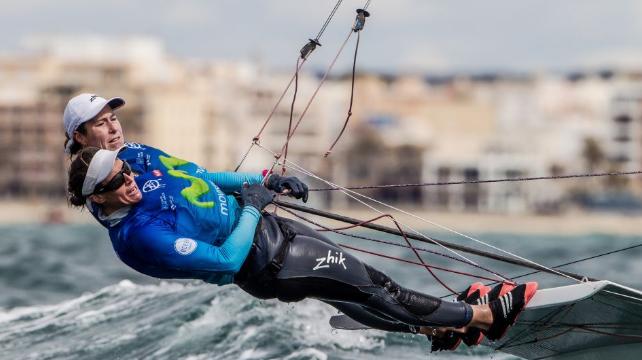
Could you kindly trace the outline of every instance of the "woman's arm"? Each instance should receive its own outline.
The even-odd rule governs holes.
[[[224,172],[214,172],[216,173],[207,172],[197,175],[202,178],[210,181],[217,185],[223,192],[229,194],[235,191],[240,191],[245,182],[250,185],[262,183],[263,175],[259,173],[246,173]]]
[[[224,242],[219,246],[215,246],[205,241],[182,236],[174,231],[170,225],[160,221],[145,225],[131,234],[128,239],[137,253],[141,254],[140,258],[148,260],[157,266],[169,270],[192,271],[196,273],[211,272],[219,272],[233,274],[239,271],[248,254],[252,244],[256,227],[260,217],[259,211],[250,205],[243,208],[237,225]],[[231,275],[226,283],[231,282]]]

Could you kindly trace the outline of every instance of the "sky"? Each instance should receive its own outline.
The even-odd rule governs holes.
[[[508,71],[563,71],[617,66],[642,69],[642,1],[632,0],[483,0],[372,0],[368,10],[372,13],[362,34],[359,52],[359,65],[362,69],[395,73],[403,72]],[[45,34],[70,35],[76,34],[117,36],[142,35],[160,38],[170,54],[178,57],[232,60],[258,59],[275,68],[293,68],[300,47],[317,34],[337,0],[118,0],[101,2],[82,0],[0,0],[0,54],[19,52],[28,37]],[[321,39],[322,46],[311,58],[311,66],[321,69],[333,58],[352,25],[356,8],[363,6],[366,1],[344,0],[336,15]],[[339,69],[349,69],[354,43],[354,38],[337,64]]]

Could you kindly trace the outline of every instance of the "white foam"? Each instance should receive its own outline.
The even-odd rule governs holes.
[[[284,360],[293,359],[304,358],[312,360],[327,360],[329,355],[319,350],[312,348],[306,348],[297,351],[284,358]]]

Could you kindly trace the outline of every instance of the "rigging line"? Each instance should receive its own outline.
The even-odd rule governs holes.
[[[507,348],[515,346],[513,344],[518,342],[527,337],[531,336],[534,331],[537,334],[541,332],[547,332],[553,325],[556,318],[564,318],[574,309],[575,305],[574,303],[555,309],[553,309],[531,323],[531,324],[510,337],[502,344],[495,349]],[[560,333],[564,334],[565,332]]]
[[[558,322],[550,324],[548,328],[553,329],[557,329],[569,327],[571,326],[588,327],[599,329],[605,329],[628,330],[640,330],[639,323],[621,323],[617,322],[603,323],[572,323]],[[534,321],[524,320],[519,320],[515,323],[521,324],[526,326],[533,325],[538,325],[538,323]]]
[[[487,252],[462,245],[455,244],[432,238],[428,238],[424,235],[407,234],[409,238],[429,244],[433,244],[437,243],[443,247],[461,251],[491,259],[530,268],[539,269],[535,265],[505,256]],[[360,220],[354,219],[340,215],[287,202],[276,202],[280,205],[295,210],[308,213],[319,216],[342,222],[355,224],[363,222]],[[392,228],[374,224],[364,224],[362,227],[385,233],[401,236],[398,231]],[[586,278],[583,276],[571,273],[566,273],[579,279]],[[500,277],[502,275],[486,270]],[[540,270],[547,272],[546,268]]]
[[[485,280],[493,280],[493,279],[479,275],[469,273],[446,268],[427,264],[405,259],[383,254],[362,249],[348,245],[344,244],[339,244],[341,247],[360,252],[397,261],[419,266],[423,267],[430,271],[430,269],[435,269],[460,275]],[[447,287],[443,285],[443,283],[442,286]],[[457,293],[453,294],[456,295]]]
[[[320,223],[305,217],[295,212],[282,207],[281,208],[285,211],[302,220],[317,226],[321,228],[316,231],[329,231],[341,235],[373,242],[385,244],[398,247],[409,248],[409,246],[401,244],[354,234],[346,233],[335,228],[332,229]],[[489,273],[497,275],[500,277],[504,277],[504,276],[491,270],[479,265],[474,265],[456,257],[428,249],[419,247],[414,247],[419,251],[425,252],[443,257],[469,265]]]
[[[267,125],[275,113],[278,107],[285,96],[287,92],[298,75],[297,75],[302,67],[306,60],[307,59],[303,59],[298,66],[283,92],[273,107],[267,118],[257,134],[253,139],[253,141],[258,141],[260,137],[265,129]]]
[[[370,16],[370,13],[364,9],[356,9],[357,15],[352,30],[357,33],[357,38],[354,51],[351,82],[351,88],[349,106],[346,118],[340,132],[327,151],[325,152],[324,157],[328,157],[344,133],[351,117],[354,100],[354,95],[356,71],[356,65],[358,52],[360,41],[360,35],[365,25],[366,18]],[[369,0],[365,5],[369,5]]]
[[[351,29],[348,35],[340,47],[335,57],[331,62],[315,90],[306,105],[303,111],[300,115],[292,130],[292,132],[287,136],[286,141],[281,150],[280,154],[273,153],[273,154],[277,160],[280,159],[285,148],[288,144],[290,140],[293,136],[298,127],[302,121],[318,92],[322,86],[325,82],[331,70],[334,66],[339,57],[348,41],[352,35],[353,31]],[[268,173],[273,170],[275,165],[273,167],[269,169]],[[256,140],[255,143],[261,147]]]
[[[234,172],[238,172],[238,171],[249,155],[251,151],[255,145],[255,142],[253,141],[248,148],[237,165],[234,170]]]
[[[252,142],[235,168],[234,172],[238,171],[250,153],[255,143],[259,141],[261,135],[267,125],[273,116],[293,82],[298,75],[298,73],[309,56],[316,48],[316,46],[321,46],[319,40],[321,36],[334,16],[341,4],[343,0],[338,0],[316,37],[315,40],[310,39],[309,43],[304,46],[300,51],[300,59],[303,59],[294,74],[280,96],[257,134],[253,139]],[[368,0],[366,7],[368,6],[370,1]]]
[[[577,263],[589,260],[616,253],[621,252],[640,247],[642,247],[642,244],[638,244],[623,248],[588,257],[558,265],[557,265],[552,268],[558,268]],[[629,299],[634,300],[639,303],[642,303],[642,298],[637,297],[619,293],[609,290],[603,290],[604,292]],[[541,272],[541,270],[538,270],[512,277],[511,279],[514,280]],[[444,295],[439,298],[446,298],[452,295]],[[495,282],[487,284],[485,285],[492,285],[498,283],[496,280]],[[594,279],[589,279],[590,281],[594,281]]]
[[[356,64],[361,32],[357,30],[357,37],[354,54],[352,71],[351,90],[348,113],[345,120],[341,130],[338,135],[324,155],[327,158],[330,154],[344,133],[347,127],[349,121],[352,115],[352,111],[354,98],[355,80],[356,74]]]
[[[455,251],[453,249],[475,254],[488,258],[540,270],[560,276],[569,278],[580,282],[587,277],[567,272],[556,271],[545,266],[535,263],[526,259],[521,261],[507,257],[494,254],[462,246],[451,244],[444,246],[445,242],[437,240],[422,233],[406,224],[401,223],[420,237],[413,237],[413,239],[435,244],[443,248],[461,258],[473,264],[477,265],[476,263]],[[353,191],[343,191],[344,194],[374,211],[383,214],[383,212],[349,193],[352,193],[392,208],[406,214],[411,215],[404,211]],[[293,162],[289,161],[290,164],[294,166],[295,170],[324,182],[331,186],[339,186],[318,176]],[[388,232],[392,230],[377,225],[377,230]],[[261,149],[273,154],[270,150],[258,144]],[[331,216],[326,212],[324,216]],[[504,281],[508,281],[508,279],[500,278]],[[595,280],[590,277],[589,280]],[[319,210],[314,211],[319,212]]]
[[[290,112],[288,129],[287,133],[289,137],[292,127],[294,108],[298,91],[298,75],[299,63],[301,60],[301,58],[297,58],[297,63],[295,75],[294,88],[293,96],[290,108]],[[282,170],[281,175],[285,175],[286,169],[286,162],[284,161],[282,165]],[[284,154],[284,159],[287,159],[288,149],[288,144],[286,143]]]
[[[450,290],[455,295],[459,294],[450,288],[433,273],[432,268],[457,274],[485,280],[493,280],[493,279],[486,277],[469,273],[427,264],[423,260],[416,252],[415,248],[411,246],[409,241],[406,237],[405,239],[409,245],[407,246],[391,243],[392,244],[413,249],[420,262],[417,262],[380,253],[359,248],[344,244],[338,244],[342,247],[360,252],[366,253],[372,255],[399,261],[424,267],[443,287]],[[302,216],[287,208],[278,204],[274,204],[275,206],[288,213],[300,219],[323,228],[329,231],[334,231],[331,229]],[[397,224],[399,231],[403,233]],[[378,218],[386,217],[383,215]],[[392,219],[393,223],[394,219]]]
[[[412,245],[410,241],[405,233],[399,224],[393,216],[389,214],[384,214],[374,219],[363,222],[357,225],[364,225],[377,220],[385,217],[390,219],[394,224],[403,238],[406,242],[408,246],[413,252],[421,264],[433,277],[440,284],[454,295],[459,294],[453,290],[448,286],[438,277],[434,273],[429,266],[425,263],[423,259],[418,252]]]
[[[346,189],[354,190],[388,188],[412,187],[433,186],[455,185],[470,184],[491,183],[506,182],[513,182],[562,179],[597,177],[613,176],[636,175],[642,175],[642,170],[637,171],[621,172],[595,173],[552,176],[529,177],[494,179],[457,181],[445,182],[410,183],[404,184],[369,185],[361,186],[346,187]],[[340,189],[334,188],[319,188],[315,189],[309,189],[309,191],[335,191]]]
[[[386,217],[390,219],[394,223],[398,230],[401,234],[411,250],[413,251],[420,263],[413,262],[403,259],[391,257],[383,254],[379,254],[365,250],[341,244],[340,245],[352,250],[359,251],[392,259],[395,259],[399,261],[413,263],[417,264],[425,268],[438,283],[448,290],[454,295],[459,294],[456,292],[442,281],[432,270],[431,267],[437,268],[437,267],[426,264],[423,259],[414,247],[413,247],[408,238],[394,218],[388,214],[384,214],[374,219],[363,223],[364,225],[372,221]],[[275,202],[276,207],[280,208],[292,214],[293,212],[286,209]],[[449,271],[443,268],[438,268],[442,270]],[[469,275],[474,277],[474,275],[470,274],[464,274]],[[451,272],[456,272],[454,270]],[[457,273],[462,274],[458,272]]]
[[[637,340],[637,342],[642,342],[642,337],[641,335],[629,334],[625,334],[611,333],[604,331],[602,331],[589,327],[573,326],[573,328],[577,330],[582,331],[608,336],[620,338],[633,339]]]
[[[616,338],[637,340],[633,342],[642,342],[642,336],[633,334],[617,333],[602,331],[595,327],[570,324],[558,326],[565,329],[559,332],[545,337],[537,337],[533,339],[525,341],[512,343],[512,341],[507,342],[495,348],[495,350],[499,350],[512,348],[536,343],[557,338],[571,332],[588,333],[592,333]],[[613,328],[616,330],[623,330],[619,328]]]
[[[303,59],[284,90],[270,112],[267,117],[259,131],[254,137],[248,149],[245,153],[241,160],[235,168],[234,172],[238,171],[246,159],[255,144],[256,145],[259,141],[261,135],[269,123],[286,94],[306,60],[307,59]]]
[[[472,264],[477,265],[475,262],[453,250],[452,249],[458,248],[451,244],[450,248],[443,245],[443,242],[438,241],[420,232],[406,224],[400,223],[419,236],[421,236],[420,238],[412,237],[416,239],[421,239],[420,241],[430,242],[435,244],[439,246]],[[296,170],[311,177],[316,178],[332,186],[339,186],[319,177],[313,173],[306,170],[295,163],[289,160],[288,161],[290,164],[295,166],[295,170]],[[383,214],[383,212],[374,207],[360,199],[344,191],[344,194],[374,211],[378,213]],[[273,154],[276,158],[277,154],[264,147],[259,144],[257,144],[258,147],[272,154]],[[487,254],[486,257],[492,257],[491,254]],[[502,281],[507,281],[507,279],[501,278]]]
[[[341,4],[343,0],[338,0],[331,12],[324,23],[318,34],[316,35],[315,39],[317,42],[321,39],[320,38],[325,31],[332,18],[333,18],[336,12]]]
[[[383,206],[419,220],[433,225],[458,235],[514,257],[523,261],[539,267],[539,268],[544,269],[548,272],[554,273],[560,276],[568,278],[574,281],[581,282],[581,280],[562,272],[553,269],[500,248],[480,240],[474,237],[464,234],[449,227],[437,223],[406,211],[368,196],[362,194],[355,191],[343,188],[345,194],[356,200],[354,196],[362,197]],[[340,186],[318,176],[289,160],[287,161],[300,171],[304,173],[308,172],[308,175],[321,181],[331,186],[341,187]],[[382,214],[382,212],[360,200],[357,200],[358,201],[375,211]],[[406,224],[405,225],[405,226],[417,234],[424,235]],[[268,151],[270,151],[264,147],[259,145],[259,147]],[[348,192],[355,195],[355,196],[348,195]],[[463,257],[463,255],[457,253],[458,256]]]
[[[320,89],[325,82],[328,76],[353,33],[355,29],[351,28],[346,38],[340,47],[337,53],[324,74],[317,87],[313,93],[292,130],[288,135],[285,143],[281,150],[281,155],[283,152],[285,147],[287,147],[290,140],[299,126]],[[310,52],[314,50],[317,45],[321,45],[315,40],[311,40],[308,44],[301,49],[301,57],[305,60]],[[369,13],[364,9],[358,9],[357,23],[359,23],[359,19],[363,19],[360,23],[361,29],[365,23],[365,17],[369,17]],[[365,7],[369,6],[371,0],[367,0]],[[259,139],[255,138],[253,142],[257,143]],[[261,131],[262,131],[267,123],[266,121]],[[272,167],[269,171],[273,171]]]
[[[639,324],[642,319],[642,314],[638,311],[632,310],[632,311],[626,308],[610,302],[605,299],[601,299],[593,297],[591,300],[596,303],[608,308],[613,311],[618,311],[625,314],[627,316],[627,320],[631,320],[633,318],[637,318]],[[639,303],[635,305],[640,305]]]
[[[336,55],[331,62],[323,76],[309,100],[292,130],[291,134],[288,135],[286,143],[284,147],[286,146],[288,141],[292,138],[294,134],[310,107],[318,92],[327,79],[328,76],[345,47],[345,46],[352,35],[352,28],[348,35],[340,47]]]
[[[552,267],[554,268],[558,268],[574,264],[581,262],[590,260],[604,256],[616,253],[621,252],[640,247],[642,247],[642,244],[634,245],[619,249],[606,252],[601,254],[595,255],[588,257],[575,260],[565,263],[558,265]],[[541,272],[538,270],[530,272],[526,273],[516,276],[512,277],[513,280],[521,278]]]

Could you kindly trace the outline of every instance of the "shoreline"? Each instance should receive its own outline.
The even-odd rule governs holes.
[[[642,214],[626,215],[611,213],[597,213],[576,211],[553,215],[512,214],[464,213],[447,213],[414,209],[407,209],[410,213],[435,223],[461,232],[474,233],[501,233],[547,235],[577,235],[598,233],[620,235],[642,236]],[[88,211],[70,207],[63,203],[21,201],[0,201],[0,225],[5,225],[69,224],[87,224],[95,221]],[[392,214],[402,223],[421,230],[443,232],[447,230],[410,216]],[[363,220],[374,218],[373,212],[351,209],[332,209],[331,212]],[[381,219],[376,223],[387,226],[393,226],[389,220]],[[283,216],[288,215],[280,211]]]

